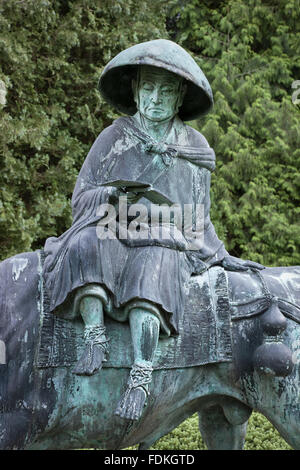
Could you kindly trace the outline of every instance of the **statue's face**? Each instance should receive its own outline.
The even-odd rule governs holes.
[[[182,103],[184,94],[184,89],[182,85],[182,79],[176,75],[163,69],[150,66],[142,66],[139,75],[138,83],[134,84],[135,90],[135,99],[139,112],[147,119],[158,122],[167,120],[172,118],[177,114],[178,110]]]

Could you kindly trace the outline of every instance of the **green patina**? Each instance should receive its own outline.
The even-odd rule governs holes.
[[[80,433],[94,425],[95,412],[102,405],[95,400],[94,391],[103,379],[107,385],[101,387],[101,403],[111,403],[110,410],[102,409],[102,420],[111,419],[111,408],[115,409],[115,420],[126,418],[122,425],[118,420],[118,431],[113,440],[121,445],[127,443],[126,436],[135,434],[131,426],[139,428],[138,422],[143,414],[151,421],[151,409],[154,400],[162,407],[164,400],[160,396],[151,397],[150,390],[155,386],[164,394],[164,380],[169,384],[173,381],[172,387],[177,398],[176,410],[182,398],[182,385],[176,389],[177,376],[189,380],[187,371],[177,366],[175,358],[171,368],[173,373],[167,372],[171,365],[164,359],[168,346],[161,346],[160,334],[164,328],[170,334],[160,307],[147,299],[134,299],[126,307],[126,315],[108,309],[105,289],[94,286],[95,292],[85,290],[94,287],[85,287],[78,289],[82,294],[77,306],[79,316],[84,324],[84,339],[82,354],[73,370],[75,377],[71,376],[73,405],[68,395],[67,407],[80,410],[77,418],[82,427],[74,440],[80,440]],[[133,122],[150,140],[153,153],[153,163],[163,171],[164,165],[174,164],[173,158],[162,159],[172,141],[170,136],[176,119],[192,119],[207,112],[211,108],[213,101],[210,87],[203,73],[191,57],[180,47],[168,40],[156,40],[134,46],[116,56],[105,68],[100,79],[99,88],[105,99],[121,111],[133,116]],[[209,400],[209,409],[217,422],[212,427],[205,409],[200,418],[200,426],[210,446],[241,447],[244,438],[245,426],[250,413],[249,407],[232,399],[225,398],[228,385],[228,365],[215,367],[207,364],[207,368],[212,366],[210,379],[204,384],[199,375],[201,386],[193,391],[189,401],[185,395],[186,411],[180,410],[180,418],[190,411],[193,395],[204,397],[219,394],[218,402],[222,407]],[[218,322],[210,324],[217,332],[225,329],[230,333],[229,308],[221,298],[222,286],[217,275],[214,287],[208,281],[209,291],[206,295],[216,312],[225,307],[225,316],[219,313]],[[227,270],[244,271],[250,268],[257,270],[264,268],[254,263],[238,260],[227,254],[220,259]],[[114,198],[120,197],[126,191],[128,205],[148,196],[145,191],[129,186],[115,189]],[[118,328],[110,330],[111,338],[107,335],[105,324],[106,313],[115,320],[129,323],[130,339],[127,330],[123,338],[118,337]],[[115,144],[116,155],[120,158],[136,138],[133,128],[129,128],[129,133],[124,142]],[[178,418],[177,413],[165,427],[161,423],[150,439],[155,440],[173,428]],[[233,427],[226,440],[223,435],[224,417]],[[111,359],[107,357],[109,339],[117,349]],[[131,361],[124,349],[124,337],[130,341]],[[264,371],[268,376],[273,373],[272,365],[264,364]],[[229,362],[233,359],[230,354],[217,362]],[[131,368],[129,378],[124,386],[127,368]],[[83,400],[91,411],[83,412]],[[195,364],[187,359],[184,367]],[[153,370],[160,360],[159,372]],[[112,383],[114,391],[119,389],[119,394],[112,393]],[[147,270],[152,269],[151,265],[145,265]],[[173,347],[179,347],[181,339],[179,334],[178,345]],[[179,181],[171,181],[174,187]],[[123,382],[123,394],[119,384]],[[189,345],[189,336],[184,339]],[[125,365],[123,371],[117,368]],[[195,184],[199,186],[199,178]],[[192,329],[188,334],[193,335]]]
[[[295,290],[299,277],[298,269],[275,274],[272,270],[263,276],[264,266],[232,257],[217,236],[209,217],[210,203],[209,193],[210,173],[214,168],[214,153],[203,136],[183,123],[209,111],[213,102],[211,89],[203,73],[189,54],[171,41],[156,40],[134,46],[116,56],[105,68],[99,81],[99,89],[106,100],[130,117],[120,119],[99,137],[82,168],[73,196],[74,222],[70,230],[57,239],[48,239],[44,249],[41,282],[41,299],[37,309],[42,326],[35,331],[39,337],[34,366],[36,393],[34,405],[35,418],[29,424],[30,431],[39,425],[38,415],[49,406],[38,393],[51,390],[54,404],[41,437],[27,446],[35,449],[84,447],[121,448],[140,443],[141,448],[147,448],[198,410],[200,430],[208,447],[220,449],[239,449],[243,447],[248,419],[253,409],[264,412],[294,447],[299,447],[299,402],[294,406],[294,397],[298,399],[299,367],[292,368],[299,338],[290,320],[300,321]],[[102,200],[115,208],[115,200],[126,191],[128,206],[141,199],[153,202],[150,196],[177,203],[203,204],[205,215],[205,246],[192,249],[188,240],[172,239],[169,246],[156,239],[154,244],[138,245],[132,238],[125,249],[119,240],[97,240],[95,223],[100,221],[98,206]],[[22,366],[29,368],[31,357],[27,350],[27,332],[21,342],[26,359]],[[121,171],[121,184],[106,178],[114,168]],[[27,265],[27,264],[13,272],[13,281],[18,281]],[[95,266],[107,271],[100,282]],[[146,163],[141,174],[135,172],[141,161]],[[118,289],[110,288],[116,277]],[[150,186],[144,178],[153,180]]]

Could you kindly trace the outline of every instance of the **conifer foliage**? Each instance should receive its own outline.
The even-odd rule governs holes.
[[[214,93],[215,107],[209,115],[191,124],[204,134],[217,154],[217,169],[212,179],[212,202],[211,215],[219,236],[231,254],[271,265],[300,265],[299,245],[300,129],[300,106],[292,102],[293,83],[300,78],[300,0],[251,0],[205,1],[193,0],[100,0],[0,0],[0,258],[41,247],[47,237],[60,234],[71,225],[70,200],[77,174],[92,143],[98,134],[118,116],[102,99],[97,90],[97,83],[104,65],[120,51],[136,43],[157,38],[173,39],[190,52],[208,77]]]
[[[204,119],[198,121],[197,126],[215,150],[217,157],[217,170],[212,179],[212,206],[211,215],[220,238],[224,240],[227,248],[231,254],[244,258],[249,258],[267,265],[295,265],[300,263],[299,245],[300,239],[300,107],[292,99],[294,82],[300,79],[300,0],[280,1],[253,0],[205,1],[191,0],[177,2],[172,10],[169,32],[174,40],[191,51],[209,79],[214,93],[215,103],[214,111]]]
[[[47,237],[63,233],[71,224],[71,210],[70,201],[76,178],[90,147],[99,133],[117,117],[112,110],[101,98],[97,88],[99,77],[105,64],[120,51],[136,43],[145,41],[152,37],[168,37],[164,21],[155,13],[161,10],[160,1],[128,0],[0,0],[0,79],[2,84],[0,108],[0,259],[17,253],[40,248]],[[6,106],[2,104],[6,86]],[[160,11],[164,19],[166,14]]]

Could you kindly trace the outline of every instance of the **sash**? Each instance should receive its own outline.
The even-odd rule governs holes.
[[[143,143],[145,152],[160,154],[166,166],[169,166],[172,162],[172,158],[182,158],[198,166],[206,168],[212,172],[215,168],[215,153],[213,149],[205,146],[200,147],[185,146],[170,144],[162,144],[156,141],[136,125],[133,118],[119,118],[114,123],[120,130],[134,137]],[[149,167],[147,165],[147,172],[149,171]]]

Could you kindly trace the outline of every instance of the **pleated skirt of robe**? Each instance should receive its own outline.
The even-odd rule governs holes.
[[[128,252],[127,259],[119,279],[119,285],[115,294],[117,304],[121,306],[134,299],[140,299],[149,301],[159,306],[162,314],[165,320],[170,327],[171,331],[176,334],[178,331],[178,324],[180,317],[183,313],[184,305],[184,284],[187,280],[190,274],[184,253],[173,249],[157,246],[146,246],[142,247],[134,247],[128,248]]]
[[[98,284],[104,286],[110,295],[113,303],[118,308],[123,307],[129,302],[136,299],[149,301],[158,306],[166,322],[170,326],[171,332],[176,333],[178,329],[178,321],[183,312],[184,304],[184,296],[183,285],[189,274],[187,264],[184,253],[168,248],[156,246],[128,247],[117,239],[109,239],[99,240],[96,234],[95,226],[88,226],[73,237],[63,258],[52,275],[55,279],[51,293],[53,307],[63,309],[65,300],[72,301],[73,296],[78,288],[90,284]]]
[[[69,304],[72,300],[76,290],[81,287],[91,284],[98,284],[104,286],[109,294],[114,294],[119,283],[119,278],[127,256],[127,247],[121,243],[116,239],[107,239],[99,240],[96,231],[96,227],[92,225],[86,227],[78,233],[70,240],[63,258],[59,260],[51,273],[47,273],[46,284],[48,286],[48,293],[51,297],[51,310],[63,310],[65,305],[65,300]]]

